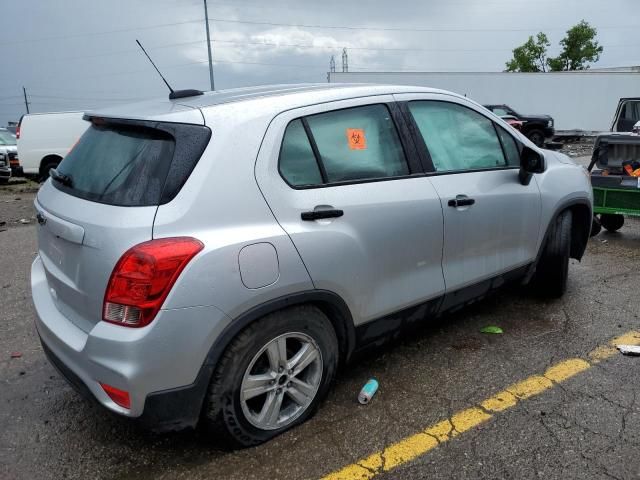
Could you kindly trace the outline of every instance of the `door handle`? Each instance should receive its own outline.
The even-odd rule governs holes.
[[[463,196],[458,196],[458,197],[454,199],[450,199],[448,202],[448,206],[456,208],[458,207],[469,206],[475,204],[475,199],[470,198]]]
[[[324,210],[316,210],[304,212],[301,213],[301,219],[305,221],[312,221],[320,219],[336,218],[344,215],[343,210],[337,209],[328,209]]]

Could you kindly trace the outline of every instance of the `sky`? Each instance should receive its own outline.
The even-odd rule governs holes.
[[[216,89],[276,83],[326,82],[330,59],[335,56],[337,71],[342,71],[342,50],[347,49],[349,71],[502,71],[512,49],[540,31],[546,32],[552,44],[548,53],[553,56],[559,52],[558,44],[568,28],[584,19],[596,27],[604,52],[596,67],[640,65],[640,50],[636,33],[640,25],[640,6],[637,0],[409,0],[386,1],[307,0],[208,0]],[[0,126],[25,114],[22,86],[26,88],[31,112],[84,110],[167,95],[167,89],[134,42],[139,38],[173,87],[210,90],[207,55],[203,0],[0,0],[0,60]]]

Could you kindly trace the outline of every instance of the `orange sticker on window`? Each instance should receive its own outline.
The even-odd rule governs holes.
[[[346,133],[348,141],[349,148],[353,150],[362,150],[366,149],[366,141],[364,129],[351,128],[347,128]]]

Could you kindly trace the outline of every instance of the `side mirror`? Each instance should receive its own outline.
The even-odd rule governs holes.
[[[545,169],[545,162],[544,155],[527,146],[523,146],[520,159],[520,167],[519,176],[520,182],[524,185],[529,185],[532,175],[536,173],[543,173]]]

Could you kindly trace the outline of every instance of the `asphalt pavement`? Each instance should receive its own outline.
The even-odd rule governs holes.
[[[314,419],[262,446],[234,452],[221,451],[200,431],[156,437],[80,398],[46,361],[35,332],[29,286],[29,266],[36,253],[35,227],[31,224],[0,231],[0,462],[0,479],[259,479],[268,478],[307,479],[322,478],[414,436],[426,428],[457,417],[507,388],[569,359],[586,359],[587,368],[561,382],[551,382],[537,393],[498,413],[479,411],[482,421],[470,424],[441,443],[418,445],[415,455],[402,457],[393,468],[388,465],[365,471],[360,478],[409,479],[530,478],[575,479],[590,478],[640,479],[640,357],[628,357],[615,353],[595,363],[589,353],[615,337],[640,328],[640,301],[637,288],[640,271],[640,221],[629,219],[619,234],[602,233],[591,239],[583,263],[572,261],[568,293],[559,301],[545,301],[520,290],[510,290],[433,324],[352,364],[341,372],[334,388]],[[379,380],[381,388],[368,406],[359,405],[355,397],[370,376]],[[481,334],[480,329],[490,324],[502,327],[503,335]]]

